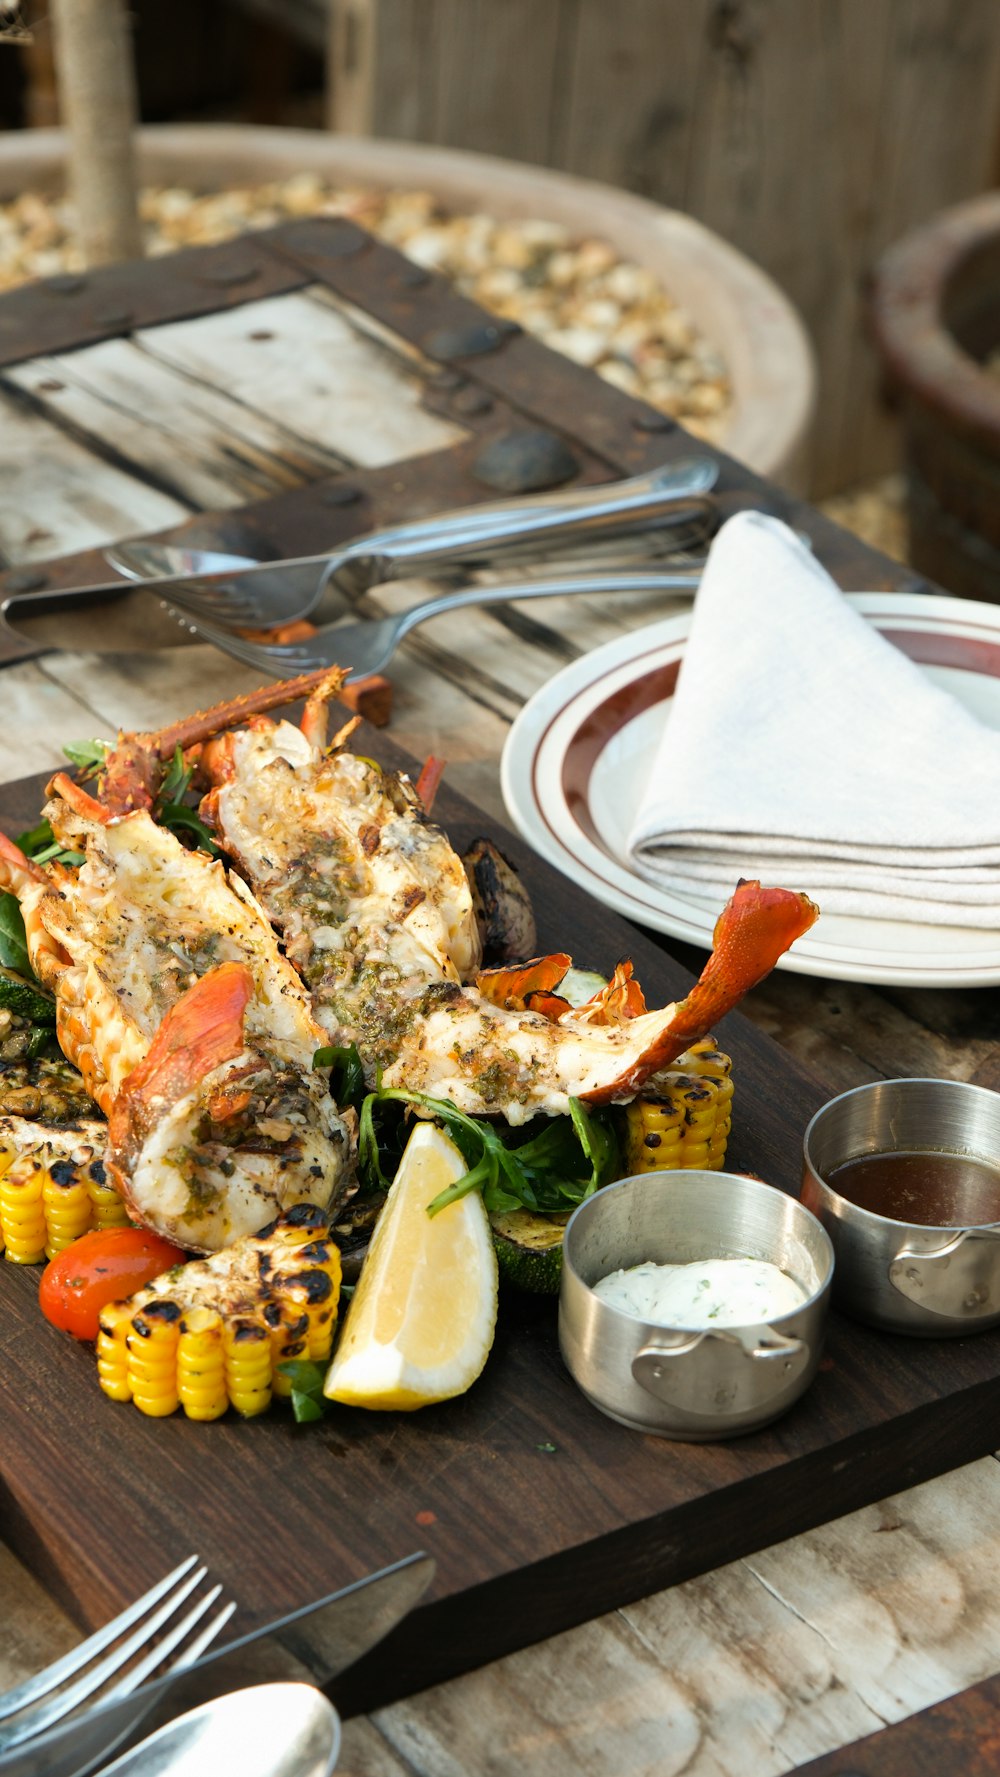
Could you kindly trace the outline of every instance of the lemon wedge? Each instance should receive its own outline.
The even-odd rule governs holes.
[[[427,1203],[468,1171],[460,1151],[438,1126],[426,1121],[415,1124],[377,1224],[324,1387],[325,1396],[343,1404],[383,1410],[410,1410],[464,1393],[481,1373],[493,1341],[498,1297],[497,1264],[487,1214],[477,1190],[429,1217]]]

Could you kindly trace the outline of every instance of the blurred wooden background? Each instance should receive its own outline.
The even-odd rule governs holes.
[[[877,397],[875,363],[863,334],[864,279],[881,249],[936,210],[995,183],[1000,175],[1000,3],[996,0],[331,0],[329,122],[339,130],[444,144],[549,165],[631,189],[696,216],[762,265],[797,303],[816,342],[821,368],[821,403],[815,455],[816,494],[831,492],[895,462],[895,441]]]
[[[131,0],[143,120],[185,119],[328,124],[341,131],[439,144],[550,166],[622,186],[691,213],[762,265],[797,303],[816,344],[822,378],[813,493],[825,496],[895,464],[897,443],[878,396],[876,366],[863,329],[865,281],[881,249],[936,211],[1000,181],[1000,0]],[[0,57],[0,125],[55,122],[57,108],[46,27],[47,0],[21,0],[38,29],[20,99],[9,90],[18,56]]]

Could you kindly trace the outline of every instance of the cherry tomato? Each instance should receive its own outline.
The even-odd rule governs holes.
[[[82,1340],[95,1340],[99,1330],[99,1311],[108,1303],[124,1299],[168,1269],[188,1258],[182,1249],[158,1235],[143,1229],[129,1227],[93,1231],[82,1236],[47,1265],[41,1280],[39,1300],[43,1314],[54,1325]]]

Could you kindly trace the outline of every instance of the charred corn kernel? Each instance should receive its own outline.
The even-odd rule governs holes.
[[[0,1179],[0,1223],[8,1259],[16,1263],[29,1264],[38,1263],[45,1257],[47,1238],[43,1200],[43,1168],[40,1161],[30,1156],[23,1156],[12,1164]]]
[[[178,1379],[178,1349],[182,1311],[176,1304],[168,1300],[154,1299],[133,1316],[127,1336],[128,1354],[128,1377],[134,1404],[149,1417],[164,1417],[174,1412],[179,1404]]]
[[[226,1384],[229,1398],[234,1408],[245,1417],[255,1416],[268,1408],[272,1397],[272,1371],[270,1335],[266,1328],[254,1320],[244,1319],[226,1325],[223,1338]]]
[[[293,1385],[289,1377],[282,1374],[279,1367],[282,1363],[309,1358],[309,1316],[292,1302],[273,1300],[264,1307],[263,1318],[270,1334],[273,1394],[279,1397],[287,1397],[291,1395]]]
[[[105,1166],[101,1160],[92,1160],[84,1170],[84,1177],[92,1209],[92,1227],[103,1229],[130,1225],[125,1204],[120,1194],[108,1181]]]
[[[92,1227],[92,1203],[80,1170],[72,1161],[54,1159],[42,1174],[42,1202],[46,1233],[46,1256],[51,1259],[86,1233]]]
[[[269,1249],[275,1253],[286,1247],[298,1248],[316,1239],[323,1239],[329,1234],[329,1219],[315,1204],[302,1203],[292,1207],[254,1238],[259,1242],[266,1242]]]
[[[730,1128],[733,1091],[729,1058],[716,1049],[711,1039],[705,1038],[677,1060],[676,1069],[657,1077],[654,1091],[625,1107],[625,1155],[628,1172],[637,1173],[653,1170],[688,1169],[720,1170],[723,1166]]]
[[[325,1360],[330,1352],[341,1286],[341,1254],[329,1234],[328,1219],[314,1206],[300,1204],[258,1235],[239,1240],[227,1249],[169,1271],[102,1315],[97,1358],[101,1385],[116,1400],[130,1397],[143,1412],[165,1416],[180,1404],[189,1418],[217,1418],[229,1404],[250,1418],[268,1408],[273,1394],[290,1395],[292,1380],[275,1373],[279,1364],[297,1359]],[[122,1339],[127,1355],[123,1371]]]
[[[132,1397],[132,1389],[129,1377],[129,1356],[127,1337],[131,1324],[132,1312],[127,1304],[112,1304],[102,1310],[96,1349],[99,1381],[102,1390],[111,1398],[118,1401],[129,1401]]]
[[[731,1070],[731,1059],[718,1049],[712,1037],[707,1035],[696,1043],[680,1057],[674,1065],[676,1070],[688,1075],[705,1076],[726,1080],[730,1078]]]
[[[58,1146],[36,1143],[29,1151],[0,1150],[0,1180],[6,1183],[0,1195],[0,1246],[6,1246],[8,1257],[22,1263],[35,1263],[57,1255],[91,1229],[128,1225],[124,1202],[107,1180],[103,1164],[98,1160],[75,1159],[59,1153]]]
[[[177,1350],[177,1385],[181,1405],[188,1418],[210,1421],[225,1412],[229,1403],[226,1384],[222,1315],[213,1309],[196,1307],[186,1311],[181,1321]]]
[[[342,1270],[340,1252],[331,1239],[312,1239],[297,1245],[295,1257],[304,1262],[294,1273],[278,1272],[272,1285],[278,1298],[307,1316],[306,1350],[301,1354],[316,1362],[326,1361],[331,1352],[340,1291]],[[285,1360],[293,1354],[286,1351]]]

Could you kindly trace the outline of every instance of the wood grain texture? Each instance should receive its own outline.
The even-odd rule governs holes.
[[[92,449],[104,450],[112,439],[115,452],[190,507],[220,509],[245,503],[333,472],[343,466],[343,458],[262,415],[228,392],[159,359],[132,340],[113,340],[76,352],[36,360],[8,372],[9,383],[31,399],[33,406]],[[247,328],[248,349],[255,342],[253,326]]]
[[[149,485],[147,481],[106,460],[65,432],[52,430],[43,416],[31,410],[11,387],[4,388],[0,380],[0,562],[30,562],[72,549],[108,543],[120,537],[174,525],[189,515],[190,506]]]
[[[1000,1760],[1000,1680],[992,1678],[903,1721],[845,1747],[796,1767],[796,1777],[950,1777],[959,1770],[963,1777],[994,1777]]]

